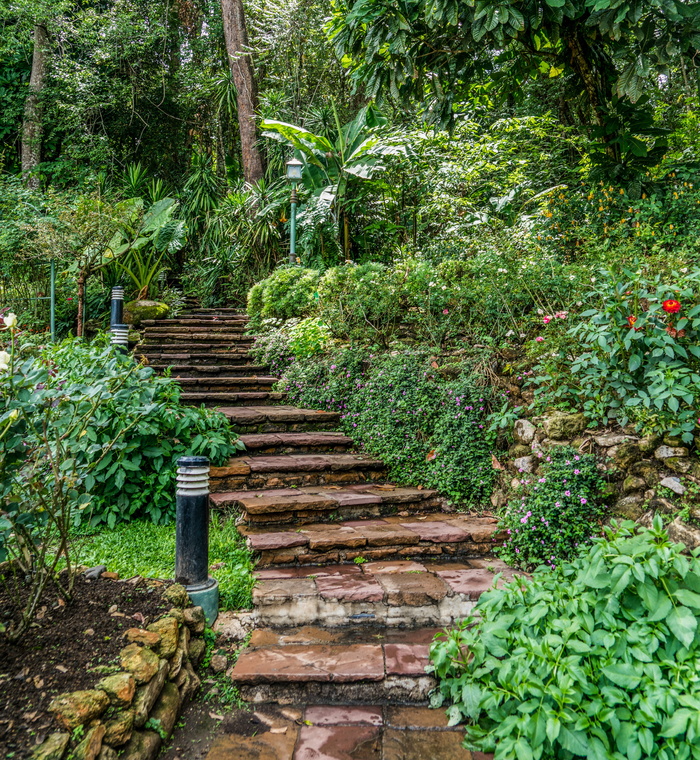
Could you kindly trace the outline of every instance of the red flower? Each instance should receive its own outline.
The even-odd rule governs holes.
[[[630,328],[634,327],[635,323],[637,322],[638,318],[639,317],[631,315],[627,317],[627,322]]]
[[[674,314],[679,312],[682,307],[680,302],[676,300],[672,299],[668,299],[662,303],[662,307],[664,311],[670,314]]]

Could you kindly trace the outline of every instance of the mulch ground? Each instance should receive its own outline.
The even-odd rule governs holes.
[[[60,693],[92,688],[104,674],[118,670],[119,652],[125,645],[122,632],[131,627],[144,627],[172,606],[160,598],[166,584],[138,578],[122,581],[101,578],[90,581],[79,575],[76,582],[72,601],[65,605],[55,589],[48,590],[39,604],[36,621],[18,642],[9,642],[5,634],[0,634],[0,757],[8,760],[29,757],[35,747],[50,733],[59,728],[47,708],[53,697]],[[0,581],[0,614],[5,625],[13,618],[16,608],[7,588]]]

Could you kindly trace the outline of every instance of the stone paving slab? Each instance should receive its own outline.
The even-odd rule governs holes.
[[[379,727],[356,725],[327,727],[321,726],[302,726],[294,755],[294,760],[381,760],[382,752],[382,736]]]
[[[323,576],[315,578],[315,584],[319,595],[323,598],[344,601],[379,602],[384,599],[384,589],[370,576],[343,575],[345,576]]]
[[[293,567],[287,568],[283,567],[258,570],[255,575],[259,580],[316,577],[330,576],[361,575],[364,570],[359,565],[329,565],[323,566]]]
[[[370,642],[375,643],[403,643],[429,645],[438,634],[444,633],[444,629],[436,627],[407,630],[373,626],[351,627],[332,629],[319,626],[304,626],[297,628],[274,629],[268,628],[258,628],[253,632],[249,645],[250,649],[268,646],[283,646],[289,644],[350,644]]]
[[[386,675],[412,676],[423,675],[429,663],[429,645],[423,644],[395,643],[388,643],[384,645]]]
[[[322,705],[312,705],[307,707],[304,713],[304,721],[316,725],[322,726],[345,725],[362,725],[381,726],[383,722],[383,712],[381,707]]]

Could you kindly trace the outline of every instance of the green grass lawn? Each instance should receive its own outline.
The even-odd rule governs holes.
[[[174,578],[175,540],[175,525],[158,526],[148,522],[133,522],[119,525],[112,529],[89,535],[76,535],[73,540],[73,550],[76,563],[91,566],[103,564],[111,571],[118,572],[122,578],[138,575],[151,578],[170,579]],[[236,609],[252,607],[253,565],[250,552],[245,548],[245,542],[236,529],[234,519],[222,520],[213,517],[210,526],[209,560],[212,567],[211,573],[220,583],[221,609]]]

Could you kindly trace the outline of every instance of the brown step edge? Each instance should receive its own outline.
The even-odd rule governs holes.
[[[396,514],[406,517],[413,513],[440,510],[441,500],[436,491],[426,489],[400,488],[390,484],[365,483],[345,486],[325,486],[291,489],[278,489],[213,493],[210,499],[214,508],[240,510],[241,520],[252,525],[282,525],[292,523],[297,525],[330,520],[351,520]]]
[[[141,320],[140,326],[147,327],[156,327],[199,326],[206,328],[212,326],[227,326],[244,328],[248,325],[248,320],[234,317],[235,316],[223,316],[219,317],[213,316],[208,317],[200,316],[184,316],[175,318],[156,320]]]
[[[153,364],[160,365],[175,366],[186,363],[190,366],[203,367],[212,367],[235,366],[244,368],[252,362],[253,358],[247,351],[241,352],[180,352],[176,350],[150,350],[144,351],[141,347],[137,347],[134,352],[135,357],[147,360],[149,366]]]
[[[158,322],[154,324],[145,324],[144,331],[146,335],[153,335],[157,336],[174,334],[182,332],[188,335],[192,333],[217,334],[222,334],[238,336],[246,334],[246,327],[242,324],[226,324],[213,321],[201,324],[194,321],[182,323],[177,321],[169,323]],[[246,336],[252,338],[255,336]]]
[[[146,354],[178,354],[207,355],[207,354],[229,356],[235,357],[237,355],[249,356],[249,345],[239,345],[235,342],[230,344],[210,343],[155,343],[143,342],[137,348],[138,352]]]
[[[246,405],[248,406],[221,406],[217,408],[229,418],[235,430],[240,433],[297,432],[308,430],[326,430],[340,421],[340,415],[335,412],[331,412],[299,408],[286,405],[264,406]]]
[[[481,594],[497,584],[501,586],[515,576],[514,571],[495,557],[478,560],[459,562],[429,559],[420,562],[407,560],[367,562],[361,565],[354,564],[262,569],[257,572],[253,598],[257,625],[276,627],[322,625],[326,628],[339,628],[355,625],[372,625],[405,630],[429,627],[449,627],[466,618],[473,610]]]
[[[246,404],[252,402],[260,404],[275,404],[286,397],[286,393],[267,391],[261,391],[219,392],[195,392],[185,391],[181,393],[180,398],[183,403],[199,404],[203,404],[210,407],[214,406],[218,406],[222,403],[237,403]]]
[[[230,389],[255,390],[270,390],[277,381],[276,377],[257,376],[252,374],[236,376],[182,377],[178,371],[174,371],[173,376],[181,386],[194,391],[206,390],[208,392],[225,392]],[[256,386],[253,388],[241,388],[241,386]]]
[[[399,515],[363,520],[309,524],[285,530],[239,525],[238,531],[246,537],[249,548],[258,554],[258,566],[331,564],[398,559],[419,559],[432,557],[468,559],[480,558],[491,553],[494,547],[504,540],[505,534],[498,531],[496,518],[482,517],[439,512],[405,517]]]
[[[258,728],[254,731],[229,725],[215,740],[205,760],[312,760],[335,759],[388,760],[492,760],[494,756],[468,750],[461,746],[464,739],[464,726],[449,726],[445,709],[433,709],[423,706],[360,704],[355,705],[327,703],[289,706],[258,705],[254,713]]]
[[[213,365],[199,364],[176,364],[172,363],[152,363],[148,365],[160,373],[170,368],[172,377],[179,378],[198,377],[204,379],[216,379],[220,376],[242,377],[259,376],[265,377],[270,368],[266,365],[244,364],[246,363],[223,365],[217,364]]]

